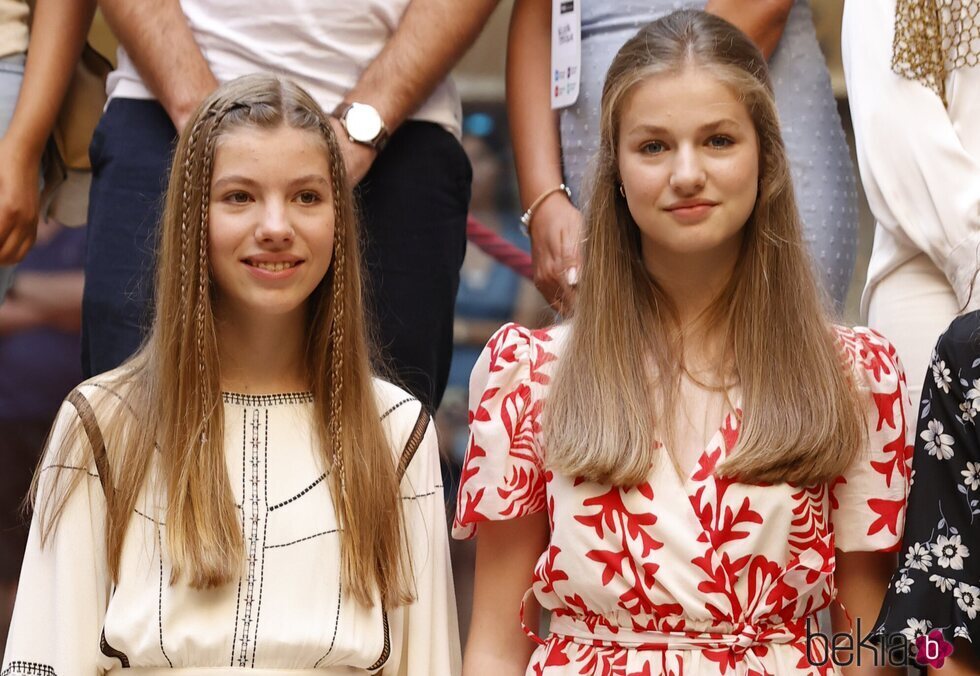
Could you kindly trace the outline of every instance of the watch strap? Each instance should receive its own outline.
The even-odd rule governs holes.
[[[348,133],[349,140],[354,143],[358,143],[373,148],[376,152],[380,153],[387,143],[390,137],[387,127],[382,118],[381,123],[381,128],[374,138],[367,140],[362,140],[356,139]],[[341,121],[344,127],[347,132],[346,116],[355,102],[346,102],[342,101],[334,109],[331,115]]]

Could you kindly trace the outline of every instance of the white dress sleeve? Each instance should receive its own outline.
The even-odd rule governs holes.
[[[42,467],[37,505],[42,505],[47,494],[53,490],[62,490],[72,477],[68,473],[79,471],[82,475],[66,502],[56,527],[42,547],[39,516],[35,513],[31,526],[1,673],[5,676],[99,676],[105,672],[100,643],[110,586],[105,547],[105,504],[101,486],[85,436],[81,433],[77,450],[61,468],[52,465],[53,450],[57,449],[77,418],[74,408],[66,402],[58,414]]]
[[[950,115],[939,96],[920,83],[895,74],[891,68],[892,46],[895,18],[895,0],[849,0],[845,3],[842,33],[842,55],[861,177],[873,215],[882,227],[907,238],[943,271],[961,304],[966,304],[978,265],[977,255],[980,244],[980,163],[962,140],[961,134],[977,133],[969,128],[977,120],[969,111],[958,111],[959,124]]]
[[[415,602],[390,612],[392,647],[390,660],[383,670],[385,676],[420,676],[425,675],[458,676],[461,672],[461,655],[455,598],[448,542],[446,509],[443,495],[438,446],[434,422],[430,421],[419,446],[407,469],[402,485],[402,499],[414,581]]]

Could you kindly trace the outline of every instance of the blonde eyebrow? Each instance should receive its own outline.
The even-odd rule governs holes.
[[[627,134],[632,135],[643,134],[648,135],[663,135],[671,133],[669,129],[656,125],[642,124],[631,129]],[[733,119],[727,117],[704,124],[696,130],[700,133],[705,133],[727,125],[737,126],[739,124]]]

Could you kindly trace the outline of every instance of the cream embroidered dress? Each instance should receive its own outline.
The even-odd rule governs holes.
[[[435,431],[415,399],[390,384],[374,381],[379,407],[397,457],[412,436],[418,451],[410,458],[401,486],[418,601],[385,614],[379,605],[364,608],[345,595],[341,582],[337,522],[326,474],[314,450],[312,395],[302,394],[262,396],[224,395],[225,443],[228,470],[235,499],[240,507],[246,558],[239,581],[218,589],[198,592],[180,581],[171,586],[166,539],[165,508],[144,494],[128,526],[118,583],[114,587],[106,570],[104,497],[94,462],[67,470],[87,473],[68,502],[54,540],[41,549],[37,522],[32,525],[2,676],[99,676],[107,673],[140,676],[334,676],[383,672],[384,676],[458,675],[460,659],[457,624]],[[105,375],[79,387],[98,415],[104,397],[117,396]],[[66,403],[55,426],[54,439],[63,434],[76,409]],[[49,490],[54,471],[45,467],[40,490]]]
[[[532,594],[551,613],[550,635],[540,639],[526,671],[527,676],[802,675],[835,673],[817,645],[808,661],[806,639],[807,620],[816,631],[816,613],[834,599],[835,551],[879,551],[896,549],[902,537],[911,448],[907,427],[908,405],[904,378],[892,346],[868,329],[836,329],[842,353],[867,399],[868,444],[848,471],[829,486],[753,485],[715,477],[713,470],[732,450],[740,433],[736,415],[729,415],[684,481],[666,463],[654,465],[646,482],[625,489],[564,476],[547,469],[540,437],[541,416],[547,407],[548,390],[567,335],[563,328],[534,332],[510,323],[495,333],[474,369],[471,385],[471,440],[462,473],[454,532],[455,537],[472,537],[482,522],[517,518],[546,510],[550,525],[550,542],[533,571]]]

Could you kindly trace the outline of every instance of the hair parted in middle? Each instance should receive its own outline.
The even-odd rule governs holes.
[[[702,319],[707,324],[724,327],[728,359],[716,375],[725,382],[736,380],[741,390],[740,427],[736,448],[716,472],[748,481],[811,484],[833,480],[850,464],[866,438],[863,409],[833,328],[826,298],[818,284],[801,236],[801,223],[765,59],[748,37],[727,21],[702,11],[682,9],[648,25],[620,49],[608,70],[601,98],[600,142],[586,214],[582,269],[569,338],[558,366],[542,421],[546,464],[565,474],[618,485],[635,485],[645,480],[655,460],[659,438],[675,411],[683,354],[676,308],[643,264],[640,231],[620,193],[618,146],[621,117],[637,85],[657,75],[691,72],[720,80],[746,107],[759,139],[759,194],[747,223],[732,279]]]
[[[315,425],[324,467],[330,469],[331,493],[343,529],[340,533],[343,585],[360,602],[370,604],[379,599],[387,608],[411,601],[412,593],[394,452],[380,420],[374,387],[361,277],[358,224],[341,151],[327,115],[303,89],[288,80],[269,75],[249,75],[224,84],[202,103],[179,136],[161,224],[153,326],[141,350],[124,366],[120,384],[126,399],[102,422],[117,490],[107,507],[106,537],[110,571],[117,576],[126,525],[147,479],[155,447],[159,449],[158,484],[166,498],[167,538],[174,580],[183,575],[194,588],[216,587],[237,579],[245,553],[243,537],[226,468],[214,293],[208,258],[210,194],[215,153],[223,136],[233,131],[285,127],[311,132],[323,145],[329,164],[335,228],[332,261],[326,275],[309,299],[306,363],[312,387]],[[47,506],[46,535],[53,529],[67,492]]]

